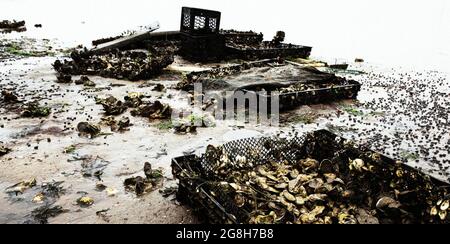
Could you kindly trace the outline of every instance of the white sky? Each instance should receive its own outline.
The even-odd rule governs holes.
[[[222,28],[234,28],[240,30],[256,30],[264,33],[269,40],[277,30],[284,30],[287,34],[287,41],[299,44],[310,45],[314,47],[313,55],[333,60],[337,58],[352,60],[356,57],[362,57],[371,62],[422,67],[450,71],[450,3],[445,0],[314,0],[161,0],[0,0],[0,19],[26,19],[30,24],[39,23],[45,24],[42,30],[32,30],[26,35],[36,35],[44,37],[56,37],[60,39],[88,43],[92,39],[117,34],[126,29],[159,21],[163,30],[179,30],[181,6],[192,6],[222,11]],[[83,20],[86,25],[80,25]]]

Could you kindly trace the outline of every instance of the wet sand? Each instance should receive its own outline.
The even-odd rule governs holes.
[[[79,136],[76,127],[79,122],[88,121],[96,124],[103,116],[103,108],[95,102],[96,95],[103,98],[112,95],[121,99],[130,92],[138,92],[176,107],[183,103],[185,98],[178,95],[178,91],[170,88],[181,79],[181,75],[168,71],[160,78],[148,81],[131,82],[97,77],[88,77],[97,84],[95,88],[87,88],[73,84],[56,84],[56,74],[51,65],[63,53],[57,52],[54,57],[6,57],[0,61],[0,89],[13,89],[23,101],[36,100],[52,108],[52,114],[46,118],[20,118],[18,112],[3,104],[0,108],[0,142],[13,151],[0,158],[0,223],[22,223],[30,219],[30,212],[43,204],[32,203],[35,190],[29,189],[22,195],[15,196],[6,193],[6,188],[20,181],[36,178],[38,186],[44,182],[63,181],[65,193],[54,203],[69,211],[49,219],[50,223],[199,223],[189,208],[179,205],[173,196],[165,198],[156,190],[139,198],[132,192],[127,192],[123,185],[125,179],[134,176],[143,176],[143,162],[150,162],[154,168],[162,167],[165,175],[163,188],[177,185],[171,173],[170,163],[172,158],[186,154],[203,152],[208,144],[218,144],[243,137],[269,135],[294,130],[303,132],[320,128],[327,128],[394,158],[405,162],[443,180],[449,180],[450,168],[450,137],[449,132],[450,90],[446,74],[433,71],[425,72],[412,72],[363,64],[353,64],[351,68],[367,72],[361,75],[343,75],[361,82],[363,87],[358,99],[323,105],[305,106],[281,115],[283,122],[279,129],[255,125],[230,126],[225,123],[218,122],[215,127],[198,129],[198,134],[178,135],[169,130],[159,130],[156,123],[144,118],[130,116],[129,112],[116,117],[129,116],[133,125],[127,131],[90,139]],[[101,177],[104,185],[117,191],[116,196],[108,196],[106,192],[96,190],[97,178],[82,176],[82,163],[81,159],[94,161],[99,160],[107,165]],[[93,198],[95,203],[86,209],[78,206],[75,201],[85,194]],[[170,69],[187,70],[196,65],[177,61]],[[166,92],[151,91],[157,82],[168,87]],[[75,146],[75,151],[68,153],[63,151],[70,146]],[[105,215],[97,216],[96,211],[108,210]],[[102,127],[102,132],[109,132],[109,127]],[[124,84],[118,88],[109,84]],[[32,45],[40,46],[41,41]]]

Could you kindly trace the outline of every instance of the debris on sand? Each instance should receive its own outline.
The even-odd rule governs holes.
[[[98,75],[103,77],[129,80],[134,81],[151,78],[161,73],[161,71],[169,65],[173,63],[174,59],[173,53],[156,54],[156,55],[145,50],[133,50],[125,51],[115,50],[105,54],[91,54],[86,50],[81,51],[74,51],[71,55],[72,61],[63,61],[57,60],[53,66],[58,73],[66,75]]]
[[[60,73],[57,76],[57,83],[67,84],[72,83],[72,76],[68,74],[64,74]]]
[[[6,193],[18,195],[19,194],[23,194],[26,190],[36,186],[37,182],[34,178],[27,181],[23,181],[16,184],[7,188],[6,189]]]
[[[103,99],[97,99],[96,103],[102,105],[105,111],[105,114],[109,116],[110,115],[119,115],[123,113],[127,110],[128,107],[121,101],[112,96],[107,97],[109,98]]]
[[[82,85],[86,82],[91,80],[86,76],[82,75],[80,78],[81,79],[76,80],[75,83],[77,85]]]
[[[12,91],[4,90],[3,89],[1,93],[3,97],[3,101],[7,103],[15,103],[19,101],[18,98],[17,94],[16,94]]]
[[[159,169],[153,170],[150,163],[145,163],[144,167],[144,171],[146,178],[144,178],[140,176],[135,177],[126,179],[124,182],[125,189],[134,192],[139,196],[152,191],[162,183],[163,179],[163,173],[161,169]]]
[[[152,91],[163,92],[165,90],[165,86],[161,84],[157,84],[152,90]]]
[[[175,133],[180,134],[186,134],[191,133],[195,134],[197,131],[197,126],[190,124],[175,124],[177,125],[173,125],[173,130],[174,128]]]
[[[364,59],[360,58],[356,58],[355,61],[355,63],[363,63],[366,61]]]
[[[112,216],[108,215],[108,211],[110,211],[109,207],[108,209],[101,210],[96,212],[96,215],[101,218],[101,219],[107,223],[111,222],[110,221],[110,217]]]
[[[35,24],[34,27],[37,28],[42,28],[43,27],[42,24]]]
[[[194,114],[190,114],[192,115],[187,116],[187,118],[183,118],[172,122],[171,128],[173,128],[175,133],[178,134],[186,134],[190,133],[194,134],[197,132],[197,128],[203,128],[210,127],[215,125],[213,118],[211,118]]]
[[[56,198],[57,199],[61,197],[61,195],[65,194],[65,190],[61,185],[65,182],[61,181],[54,181],[52,182],[46,183],[42,183],[40,192],[36,194],[32,200],[32,202],[37,204],[41,204],[45,202],[49,204],[56,202]]]
[[[106,167],[111,163],[107,161],[97,156],[98,157],[88,157],[83,160],[81,164],[82,168],[81,172],[83,176],[88,178],[91,177],[95,177],[97,180],[102,181],[101,177]]]
[[[7,20],[2,20],[4,21],[0,21],[0,29],[4,29],[12,31],[23,32],[27,30],[25,26],[26,22],[24,21],[14,21],[16,20],[11,21]]]
[[[55,217],[63,213],[65,213],[69,211],[64,209],[60,206],[58,206],[46,205],[35,209],[31,212],[31,217],[32,219],[25,222],[25,224],[48,224],[48,219],[51,218]]]
[[[67,147],[63,150],[63,153],[68,154],[70,154],[76,151],[77,148],[76,145],[71,145]]]
[[[84,136],[88,135],[91,137],[89,138],[94,138],[97,136],[101,133],[101,129],[100,127],[87,122],[80,122],[77,126],[77,128],[80,134],[80,136]]]
[[[102,123],[107,124],[105,125],[110,126],[112,132],[117,132],[117,131],[121,132],[128,131],[130,126],[132,126],[128,117],[123,117],[118,121],[113,117],[111,116],[107,116],[109,117],[102,118]]]
[[[163,197],[167,198],[171,196],[172,195],[176,194],[178,190],[178,187],[170,187],[163,189],[159,190],[159,192]]]
[[[85,208],[93,205],[94,204],[94,200],[91,197],[85,196],[83,197],[82,197],[78,199],[77,200],[77,204],[81,207]]]
[[[118,193],[118,191],[116,189],[112,188],[106,188],[106,192],[108,197],[113,197],[117,195]]]
[[[126,106],[130,108],[136,108],[140,106],[143,102],[142,100],[144,96],[140,93],[129,93],[128,95],[124,97],[125,103]]]
[[[9,153],[10,151],[11,153],[11,149],[8,148],[3,146],[0,146],[0,157],[5,155]]]
[[[149,191],[153,190],[152,189],[152,185],[151,184],[147,184],[146,180],[142,177],[140,176],[137,177],[129,178],[124,181],[125,188],[128,190],[133,191],[139,196],[140,195],[141,195],[148,190]]]
[[[65,194],[65,190],[62,186],[62,183],[63,185],[64,181],[52,181],[54,182],[43,183],[41,187],[42,189],[42,194],[47,197],[52,198],[58,198],[63,194]]]
[[[124,131],[129,130],[129,127],[133,125],[130,123],[130,119],[128,117],[124,117],[122,118],[118,121],[117,126],[118,128],[115,130],[120,131]]]
[[[165,104],[162,104],[160,101],[156,100],[156,101],[152,103],[148,103],[140,105],[139,107],[132,111],[131,110],[131,115],[134,116],[146,117],[152,120],[161,119],[167,119],[171,117],[172,113],[172,109],[169,105]]]
[[[40,193],[38,193],[32,200],[33,203],[40,204],[44,202],[46,198],[45,198],[44,194]]]
[[[35,102],[31,102],[24,105],[22,109],[23,109],[22,116],[25,117],[37,118],[38,117],[46,117],[51,114],[51,109],[48,107],[40,106],[38,102],[34,101]]]
[[[85,84],[82,84],[86,87],[95,87],[96,85],[93,81],[89,80],[83,83]]]
[[[86,76],[81,76],[80,79],[76,80],[75,83],[77,85],[83,85],[87,87],[94,87],[97,85]]]
[[[101,192],[107,189],[107,186],[102,182],[100,181],[96,183],[96,190],[100,192]]]

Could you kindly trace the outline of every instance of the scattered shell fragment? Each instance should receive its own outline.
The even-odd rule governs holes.
[[[33,198],[32,202],[38,204],[43,203],[45,199],[45,197],[43,193],[39,193]]]
[[[295,202],[296,201],[296,197],[291,194],[287,191],[285,191],[282,193],[285,198],[289,201],[291,202]]]
[[[35,186],[36,186],[37,182],[36,179],[33,178],[33,179],[27,181],[23,181],[7,188],[6,191],[6,193],[13,193],[17,195],[18,194],[23,194],[26,190]]]
[[[96,185],[96,189],[99,191],[103,191],[108,187],[102,182],[97,182]]]
[[[353,170],[362,171],[364,166],[365,166],[365,164],[363,160],[361,159],[357,159],[353,160],[350,160],[350,167],[349,165],[350,170]]]
[[[444,200],[440,206],[440,210],[443,211],[447,211],[449,209],[450,205],[450,201],[448,200],[445,201]]]
[[[437,216],[439,212],[437,207],[433,207],[430,212],[430,215],[433,216]]]
[[[282,183],[275,185],[275,188],[278,189],[285,189],[289,186],[288,185],[287,183]]]
[[[116,189],[112,188],[107,188],[106,191],[108,197],[112,197],[117,195],[118,193],[118,191]]]
[[[250,165],[248,161],[258,162],[252,157],[257,157],[258,149],[246,151],[244,155],[256,154],[247,158],[241,156],[233,157],[235,152],[230,151],[226,153],[222,147],[210,147],[204,157],[213,164],[218,180],[204,182],[205,186],[213,185],[209,190],[213,197],[229,199],[240,209],[233,216],[240,218],[243,223],[264,223],[325,224],[368,224],[391,223],[446,223],[450,202],[442,200],[436,203],[436,199],[448,196],[447,188],[439,187],[428,177],[412,170],[401,163],[394,163],[383,165],[385,158],[380,155],[364,151],[352,143],[341,141],[344,148],[337,153],[329,155],[330,159],[322,158],[321,151],[307,155],[304,159],[296,159],[289,161],[284,158],[278,161],[271,159],[257,166]],[[314,147],[320,147],[320,138],[315,138]],[[271,155],[283,155],[274,150]],[[328,141],[322,146],[329,147]],[[320,160],[311,158],[317,156]],[[246,162],[246,167],[240,167]],[[267,148],[272,147],[268,142]],[[312,150],[306,147],[305,151]],[[422,212],[416,212],[416,208]]]
[[[77,200],[77,204],[81,206],[82,207],[88,207],[94,204],[94,200],[90,197],[85,196],[83,197],[82,197]]]
[[[396,208],[400,207],[401,204],[397,201],[389,197],[381,197],[376,204],[376,206],[378,209],[382,209],[387,207],[388,208]]]

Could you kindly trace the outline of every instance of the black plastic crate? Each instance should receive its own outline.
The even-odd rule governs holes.
[[[217,11],[208,10],[195,8],[183,7],[182,10],[181,22],[180,31],[186,33],[193,35],[198,35],[217,34],[220,29],[221,13]]]
[[[332,162],[344,162],[350,158],[363,155],[363,160],[368,160],[375,152],[363,146],[356,146],[346,147],[350,141],[340,137],[326,130],[320,130],[306,135],[289,139],[269,138],[250,138],[227,143],[222,146],[232,161],[236,156],[246,156],[251,163],[255,165],[265,164],[269,160],[286,160],[293,163],[302,158],[311,157],[320,161],[332,158]],[[181,201],[194,207],[197,213],[201,213],[206,222],[223,224],[224,223],[248,223],[248,214],[252,210],[236,206],[233,197],[221,191],[213,181],[220,182],[222,178],[215,176],[214,172],[215,162],[209,161],[205,155],[198,157],[193,155],[172,159],[172,165],[174,176],[179,180],[183,195],[179,195]],[[380,190],[384,187],[389,188],[391,183],[388,178],[400,170],[404,181],[408,182],[407,188],[411,190],[420,188],[429,189],[415,196],[414,191],[409,192],[411,199],[402,201],[418,217],[422,217],[428,222],[430,217],[420,216],[421,212],[413,207],[425,208],[426,203],[416,202],[426,197],[435,201],[444,197],[448,197],[449,184],[438,181],[408,166],[377,153],[381,157],[376,166],[380,175],[370,179],[370,181],[379,183]],[[235,170],[244,170],[236,166]],[[261,153],[254,154],[255,149]],[[338,167],[349,167],[345,164]]]
[[[225,54],[225,40],[223,36],[219,35],[194,35],[187,33],[182,33],[180,39],[181,37],[181,45],[180,54],[188,60],[196,62],[205,62],[222,60]]]

